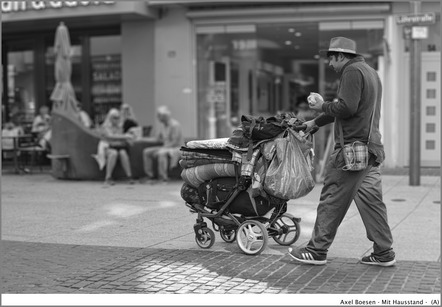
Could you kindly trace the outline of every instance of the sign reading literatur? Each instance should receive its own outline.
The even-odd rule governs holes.
[[[20,12],[34,10],[38,11],[48,9],[59,9],[64,7],[69,8],[81,7],[93,5],[104,5],[114,4],[116,1],[1,1],[1,9],[2,13]]]
[[[436,21],[436,14],[432,12],[430,13],[414,14],[404,15],[400,15],[396,17],[396,21],[398,25],[407,25],[428,24],[434,24]]]

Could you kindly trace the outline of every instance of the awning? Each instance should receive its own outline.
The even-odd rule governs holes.
[[[181,4],[184,5],[189,5],[202,4],[207,5],[214,4],[212,5],[221,4],[234,4],[253,3],[257,3],[262,2],[260,3],[270,2],[267,0],[239,0],[241,1],[235,0],[226,0],[222,1],[216,0],[148,0],[148,6],[171,5]],[[293,4],[293,0],[286,0],[280,1],[280,0],[277,2],[292,2]]]
[[[197,9],[192,9],[187,12],[186,16],[191,19],[204,19],[213,20],[215,18],[236,19],[234,18],[257,19],[267,19],[271,16],[302,18],[309,16],[319,17],[327,19],[332,19],[336,14],[352,16],[355,15],[365,15],[376,16],[380,19],[391,13],[391,6],[389,3],[369,2],[360,3],[354,2],[341,2],[337,3],[329,2],[308,1],[280,0],[276,1],[260,0],[226,0],[222,1],[214,0],[147,0],[149,7],[173,5],[193,6],[200,5],[201,7]],[[217,9],[211,9],[212,6]]]

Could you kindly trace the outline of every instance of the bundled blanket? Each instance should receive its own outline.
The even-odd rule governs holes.
[[[181,176],[184,181],[193,187],[197,188],[204,182],[211,179],[219,177],[235,177],[235,164],[219,163],[214,164],[209,164],[196,166],[191,168],[183,169],[181,173]]]

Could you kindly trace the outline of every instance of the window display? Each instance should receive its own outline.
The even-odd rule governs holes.
[[[97,56],[91,57],[92,75],[91,93],[94,112],[94,122],[98,124],[102,123],[108,111],[112,108],[119,108],[121,104],[121,64],[120,55],[113,54],[115,55]]]
[[[121,36],[117,35],[109,35],[105,36],[95,36],[90,38],[90,70],[91,82],[90,86],[91,96],[91,111],[93,120],[95,125],[99,125],[103,122],[108,111],[112,108],[119,108],[122,102],[122,84],[121,61]]]

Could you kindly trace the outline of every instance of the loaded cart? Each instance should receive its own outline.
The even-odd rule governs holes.
[[[311,174],[313,157],[311,134],[303,133],[306,127],[292,113],[288,113],[265,119],[261,117],[242,116],[242,125],[233,132],[230,138],[190,141],[182,147],[180,164],[183,169],[181,175],[184,182],[181,189],[181,195],[192,213],[198,214],[194,225],[195,239],[198,246],[205,249],[210,248],[215,242],[215,231],[219,232],[222,239],[229,243],[236,241],[238,246],[246,255],[259,255],[267,246],[269,236],[280,245],[289,246],[298,240],[301,230],[300,219],[286,212],[288,200],[304,196],[312,190],[315,184]],[[211,221],[212,230],[204,219]]]

